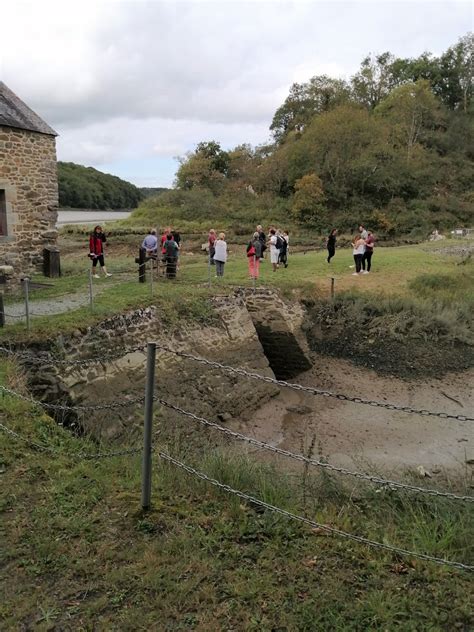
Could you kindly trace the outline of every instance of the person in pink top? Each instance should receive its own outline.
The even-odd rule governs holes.
[[[208,250],[210,262],[211,265],[215,265],[214,257],[215,253],[215,246],[217,239],[216,231],[214,229],[210,229],[208,236]]]

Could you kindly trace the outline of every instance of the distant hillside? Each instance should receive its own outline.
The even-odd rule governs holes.
[[[171,190],[171,189],[163,187],[140,187],[140,189],[139,189],[142,194],[143,198],[154,197],[160,196],[162,194],[166,192]]]
[[[135,208],[144,196],[138,187],[113,175],[103,173],[91,167],[87,167],[69,162],[58,162],[59,205],[63,207],[97,209],[114,209]]]

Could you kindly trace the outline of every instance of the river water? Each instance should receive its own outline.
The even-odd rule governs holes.
[[[68,224],[83,224],[87,225],[92,224],[104,223],[128,218],[132,212],[128,211],[109,211],[95,210],[91,211],[79,210],[59,210],[57,224],[58,227]]]

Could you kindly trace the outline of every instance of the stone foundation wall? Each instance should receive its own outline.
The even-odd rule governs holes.
[[[17,280],[23,275],[30,274],[42,264],[43,248],[56,246],[57,235],[56,227],[58,203],[58,191],[55,137],[38,133],[4,127],[0,127],[0,189],[5,190],[7,217],[7,235],[0,235],[0,265],[13,266],[12,280]]]
[[[38,399],[48,402],[74,404],[105,403],[142,396],[144,392],[146,352],[139,351],[125,354],[113,360],[107,359],[107,355],[118,355],[121,349],[139,347],[153,340],[175,350],[191,353],[237,367],[246,367],[274,377],[242,297],[213,299],[215,317],[211,323],[201,324],[185,320],[173,328],[164,326],[160,319],[160,309],[150,307],[109,318],[94,326],[37,346],[29,345],[29,351],[50,351],[52,355],[60,355],[70,360],[97,358],[104,362],[82,366],[42,365],[39,371],[33,363],[27,367],[29,387]],[[243,414],[251,418],[254,411],[279,390],[273,385],[226,373],[157,349],[156,395],[214,421],[230,419]],[[66,414],[57,420],[67,425],[78,424],[84,431],[97,437],[127,441],[130,434],[140,433],[143,422],[143,407],[134,407],[83,415],[76,419]],[[161,415],[172,428],[184,423],[182,417],[163,408]]]

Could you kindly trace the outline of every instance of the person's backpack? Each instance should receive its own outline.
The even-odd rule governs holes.
[[[284,241],[282,237],[278,235],[277,236],[276,243],[275,245],[278,250],[281,250],[284,246]]]

